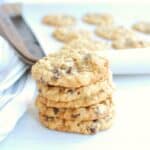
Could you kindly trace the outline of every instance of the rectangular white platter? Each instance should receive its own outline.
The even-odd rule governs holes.
[[[31,28],[33,32],[36,36],[44,50],[46,54],[58,50],[63,44],[54,39],[51,35],[55,28],[53,27],[47,26],[42,23],[42,18],[46,15],[50,13],[53,14],[67,14],[71,15],[75,17],[77,21],[73,28],[82,29],[84,29],[93,32],[93,38],[99,40],[108,41],[98,37],[94,34],[94,31],[96,26],[87,24],[82,21],[83,16],[87,13],[92,12],[96,12],[109,13],[113,15],[114,16],[115,24],[119,26],[124,26],[128,28],[130,28],[131,27],[133,23],[143,20],[150,21],[150,12],[149,7],[145,5],[143,8],[139,5],[119,5],[108,4],[110,5],[105,4],[100,4],[92,5],[88,4],[74,4],[76,5],[70,4],[43,4],[36,5],[34,4],[23,7],[23,14],[25,19],[27,23]],[[150,36],[136,32],[137,36],[142,39],[148,40],[149,39],[150,41]]]
[[[67,14],[71,15],[75,17],[77,21],[73,28],[78,29],[82,29],[87,30],[93,32],[92,38],[100,41],[107,42],[110,47],[108,50],[101,51],[97,52],[101,55],[104,51],[107,56],[110,62],[110,66],[114,74],[137,74],[150,73],[150,48],[143,49],[139,50],[138,48],[135,52],[135,49],[117,50],[112,50],[111,45],[111,41],[101,38],[97,37],[94,33],[96,26],[84,23],[82,19],[85,14],[90,12],[94,12],[109,13],[113,15],[115,22],[114,24],[118,26],[124,26],[129,29],[135,22],[143,20],[150,21],[149,16],[150,13],[148,5],[141,6],[132,4],[132,5],[111,4],[107,5],[107,4],[102,3],[100,4],[79,4],[74,4],[76,5],[70,4],[42,4],[23,6],[23,15],[27,23],[31,28],[33,32],[36,36],[46,55],[52,52],[59,50],[64,44],[53,38],[52,33],[55,28],[53,27],[47,26],[42,23],[42,18],[49,13],[54,14]],[[146,41],[150,41],[150,36],[137,32],[136,33],[137,37]]]

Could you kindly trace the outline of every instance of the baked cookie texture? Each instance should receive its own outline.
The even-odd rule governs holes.
[[[112,43],[112,47],[116,49],[121,49],[136,48],[141,48],[150,47],[150,42],[148,42],[141,40],[133,38],[121,38],[117,40],[114,40]]]
[[[107,91],[107,93],[103,92],[99,93],[96,95],[89,97],[85,99],[78,99],[75,101],[65,102],[51,101],[48,99],[43,97],[39,94],[36,99],[37,103],[39,101],[46,105],[48,107],[64,108],[73,108],[88,107],[88,106],[97,104],[107,99],[108,98],[112,99],[110,98],[112,98],[112,93],[111,91]]]
[[[72,41],[66,44],[62,47],[62,50],[71,51],[75,51],[77,49],[91,51],[95,51],[106,50],[110,48],[109,45],[102,41],[95,40],[88,38],[79,38],[77,39]]]
[[[52,117],[48,117],[44,115],[40,114],[39,117],[40,120],[42,124],[46,127],[50,129],[61,131],[67,132],[71,132],[83,134],[94,134],[101,130],[103,130],[107,129],[112,125],[114,113],[109,113],[107,116],[101,119],[98,119],[90,121],[77,121],[65,120]]]
[[[93,120],[103,118],[109,114],[110,112],[114,111],[114,106],[111,99],[108,99],[104,101],[95,105],[92,105],[88,107],[82,107],[75,109],[77,108],[63,108],[49,107],[45,106],[42,102],[38,101],[37,102],[36,104],[38,108],[40,113],[49,117],[60,118],[60,119],[80,121]]]
[[[51,85],[65,87],[79,87],[83,86],[88,85],[97,81],[102,81],[106,79],[108,74],[108,60],[102,57],[99,57],[95,54],[83,51],[73,51],[70,53],[66,52],[62,51],[64,52],[60,52],[53,54],[48,55],[50,56],[45,57],[37,62],[32,68],[32,74],[33,78],[44,83]]]
[[[107,13],[90,13],[86,14],[83,18],[83,21],[89,24],[100,25],[109,25],[114,23],[114,19],[112,15]]]
[[[96,35],[103,38],[110,40],[116,40],[124,37],[125,38],[131,38],[135,37],[135,35],[134,31],[131,30],[123,27],[124,26],[118,26],[106,25],[108,26],[101,25],[103,26],[98,26],[95,31]]]
[[[36,100],[35,104],[39,111],[39,118],[42,124],[46,127],[50,129],[61,131],[78,133],[83,134],[94,134],[101,130],[108,129],[111,125],[113,120],[114,108],[113,97],[114,87],[112,79],[112,74],[109,68],[108,60],[102,57],[97,56],[94,51],[90,52],[90,51],[86,49],[82,49],[74,48],[74,50],[62,50],[62,49],[58,52],[45,57],[37,62],[32,68],[32,74],[33,78],[37,80],[37,84],[39,93]]]
[[[113,93],[113,85],[111,79],[109,79],[107,80],[98,82],[91,84],[87,86],[79,87],[81,88],[68,88],[52,86],[41,83],[43,82],[38,82],[37,84],[39,91],[40,94],[45,98],[51,101],[65,102],[72,101],[79,99],[87,99],[87,98],[102,92],[112,91]]]
[[[146,34],[150,34],[150,22],[140,21],[142,22],[138,22],[133,25],[132,28],[137,31],[142,32]]]
[[[68,28],[56,28],[53,32],[52,34],[54,38],[62,42],[66,43],[70,42],[74,40],[80,39],[84,39],[84,38],[86,39],[91,38],[92,34],[90,31],[84,30],[80,30]]]
[[[43,23],[47,25],[58,27],[70,26],[75,24],[76,20],[75,17],[68,15],[63,14],[59,14],[53,15],[54,14],[50,14],[45,16],[44,16],[42,20]]]

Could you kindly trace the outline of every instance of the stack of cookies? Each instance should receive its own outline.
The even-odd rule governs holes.
[[[39,88],[39,93],[36,99],[36,105],[39,110],[39,119],[43,125],[50,129],[68,132],[72,132],[86,134],[93,134],[98,131],[106,129],[110,127],[112,123],[114,113],[114,109],[112,99],[113,90],[111,76],[112,76],[109,70],[108,60],[102,57],[98,56],[93,53],[86,51],[75,50],[77,51],[61,51],[47,56],[37,62],[32,68],[32,74],[33,78],[37,80],[38,90]]]

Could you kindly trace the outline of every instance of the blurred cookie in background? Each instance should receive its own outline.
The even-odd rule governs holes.
[[[100,25],[102,26],[98,26],[95,31],[96,35],[100,37],[102,37],[109,40],[114,40],[119,39],[123,37],[134,37],[135,35],[134,31],[133,31],[122,26],[106,25]]]
[[[104,25],[113,24],[114,23],[114,19],[112,15],[108,13],[88,13],[83,17],[83,21],[89,24],[100,25]]]
[[[150,42],[145,41],[134,38],[119,38],[121,39],[114,40],[112,43],[112,47],[116,49],[121,49],[136,48],[141,48],[150,47]]]
[[[44,16],[42,20],[43,23],[47,25],[58,27],[67,26],[71,26],[71,25],[75,24],[76,20],[75,17],[68,15],[62,14],[54,15],[50,14],[45,16]]]
[[[67,43],[77,39],[82,39],[87,38],[87,39],[91,37],[92,36],[92,32],[85,30],[80,29],[76,30],[78,29],[66,28],[56,28],[53,32],[52,34],[54,38],[62,42]]]
[[[142,32],[146,34],[150,34],[150,22],[146,22],[143,21],[139,22],[138,22],[133,25],[132,28],[137,31]]]
[[[106,50],[110,48],[109,44],[105,42],[91,39],[84,38],[80,38],[75,40],[74,40],[68,43],[63,46],[62,50],[74,50],[78,49],[82,50],[93,51]]]

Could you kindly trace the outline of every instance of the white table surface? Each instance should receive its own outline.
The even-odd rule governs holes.
[[[139,150],[143,149],[145,150],[150,149],[150,116],[149,118],[150,110],[149,108],[150,104],[150,75],[148,76],[115,76],[114,80],[117,87],[117,91],[114,99],[116,106],[116,116],[115,121],[111,129],[103,132],[99,132],[99,133],[93,136],[85,136],[77,134],[73,134],[65,133],[61,132],[51,131],[45,128],[39,123],[37,113],[33,102],[29,109],[26,113],[21,119],[16,126],[14,130],[0,145],[0,150],[24,150],[28,149],[35,150],[33,149],[40,150],[79,150],[84,148],[86,149],[101,150],[99,149],[105,150],[109,149],[121,150],[134,149]]]
[[[118,0],[81,0],[83,1],[79,0],[54,0],[56,1],[52,0],[0,0],[1,3],[1,1],[6,3],[10,2],[11,3],[19,2],[26,3],[36,3],[40,2],[45,3],[57,3],[55,2],[62,3],[67,3],[65,2],[70,3],[81,3],[79,4],[84,3],[94,3],[92,2],[97,3],[105,2],[112,3],[135,3],[144,4],[142,3],[150,4],[150,1],[148,0],[136,1],[138,0],[120,0],[122,1]]]
[[[115,76],[114,80],[117,86],[116,99],[115,98],[116,110],[116,116],[114,124],[112,128],[106,131],[98,133],[97,135],[91,136],[86,136],[75,134],[68,134],[60,132],[54,131],[50,131],[42,126],[39,122],[37,118],[37,113],[35,110],[34,106],[31,106],[27,112],[18,123],[16,127],[12,133],[0,144],[0,150],[24,150],[28,149],[45,150],[73,150],[85,148],[88,149],[97,149],[95,150],[104,149],[102,150],[111,149],[120,150],[134,149],[138,150],[145,149],[150,149],[150,116],[149,118],[150,110],[149,108],[150,104],[150,76]]]

